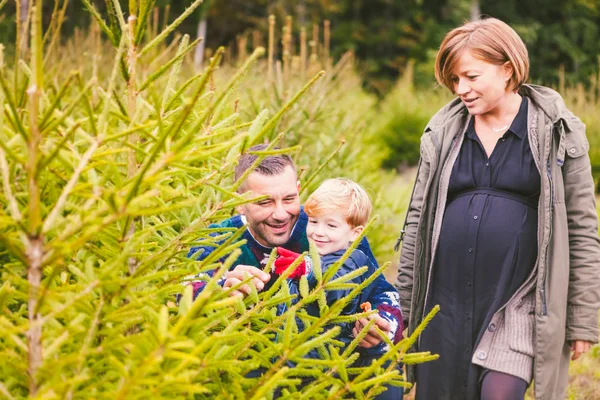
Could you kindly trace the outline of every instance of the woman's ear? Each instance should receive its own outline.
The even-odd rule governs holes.
[[[506,81],[508,82],[512,77],[514,73],[514,70],[512,64],[509,62],[505,62],[502,67],[503,69],[505,80]]]

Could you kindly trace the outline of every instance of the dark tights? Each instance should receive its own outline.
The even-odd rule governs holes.
[[[524,399],[528,384],[522,379],[515,376],[495,371],[487,370],[484,374],[481,386],[481,400],[520,400]]]

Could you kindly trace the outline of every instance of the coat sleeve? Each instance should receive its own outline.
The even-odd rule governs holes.
[[[214,275],[217,270],[215,269],[197,273],[197,274],[186,277],[183,282],[184,286],[191,285],[193,288],[193,299],[195,300],[198,295],[203,291],[206,284]],[[214,251],[215,247],[202,246],[198,246],[190,249],[187,257],[196,259],[197,261],[201,261]],[[225,280],[224,275],[218,279],[217,284],[222,287],[223,287]],[[176,298],[178,304],[182,296],[179,293]]]
[[[369,290],[369,295],[367,299],[371,304],[373,309],[379,310],[379,315],[383,318],[390,324],[391,328],[389,336],[393,343],[399,342],[402,338],[402,333],[404,329],[403,319],[399,301],[399,292],[387,281],[383,275],[379,275],[372,284],[374,289]],[[377,269],[378,264],[371,250],[368,240],[364,237],[357,248],[364,253],[371,262],[374,269]],[[381,346],[376,346],[375,353],[383,348],[385,344],[382,342]],[[374,270],[369,272],[373,274]]]
[[[385,278],[383,275],[379,275],[374,282],[374,289],[368,299],[371,304],[373,309],[377,309],[380,316],[390,324],[391,329],[389,333],[390,338],[395,345],[397,343],[402,339],[403,321],[399,300],[399,295],[397,291]]]
[[[403,318],[405,323],[409,317],[412,296],[415,258],[415,248],[417,237],[417,230],[424,202],[426,182],[428,178],[430,170],[430,166],[423,143],[423,139],[421,139],[421,156],[412,199],[407,210],[408,214],[398,270],[398,274],[396,284],[400,294],[400,301]]]
[[[193,299],[195,300],[198,295],[202,292],[207,282],[213,277],[217,270],[218,269],[208,270],[210,271],[200,272],[191,276],[184,278],[183,285],[192,285],[193,289]],[[214,243],[206,244],[199,244],[201,245],[191,247],[186,257],[200,261],[202,261],[206,258],[224,242],[224,240],[218,240]],[[234,229],[236,228],[228,225],[228,221],[224,221],[222,224],[211,224],[209,228],[229,228]],[[219,286],[223,286],[226,278],[223,276],[218,279],[217,283]],[[211,237],[218,237],[219,233],[215,233],[208,235]],[[177,294],[177,303],[179,303],[181,295]],[[219,261],[225,261],[223,259]]]
[[[598,311],[600,307],[600,241],[598,235],[598,218],[595,200],[595,187],[591,171],[590,159],[587,153],[589,145],[585,135],[585,126],[579,121],[578,128],[567,135],[567,155],[563,168],[563,176],[565,187],[565,201],[568,223],[570,267],[567,312],[566,338],[570,341],[581,340],[597,343],[599,334],[598,325]]]

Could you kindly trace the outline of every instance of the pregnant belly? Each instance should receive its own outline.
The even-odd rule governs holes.
[[[516,241],[527,247],[533,246],[534,251],[537,247],[537,210],[518,201],[497,196],[481,194],[476,194],[471,196],[459,197],[447,205],[440,235],[440,251],[442,247],[453,249],[457,252],[463,250],[480,253],[485,250],[489,257],[501,257],[514,246]]]

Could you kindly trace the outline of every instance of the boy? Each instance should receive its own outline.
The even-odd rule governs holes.
[[[309,198],[304,205],[304,210],[308,216],[306,231],[308,237],[315,245],[321,258],[321,262],[323,273],[342,257],[350,245],[362,232],[372,210],[371,202],[367,194],[361,186],[350,180],[338,178],[326,180]],[[372,297],[379,300],[376,307],[380,316],[388,322],[392,328],[388,334],[391,340],[396,343],[401,339],[402,323],[398,293],[389,291],[378,293],[378,286],[372,283],[348,303],[341,314],[348,315],[362,312],[360,305]],[[348,282],[359,284],[363,282],[376,271],[377,267],[361,250],[355,249],[331,279],[339,278],[363,266],[368,266],[368,271]],[[363,341],[358,349],[361,355],[353,366],[368,366],[372,361],[385,353],[388,349],[386,343],[380,340],[367,342]],[[343,324],[341,332],[337,339],[348,345],[368,321],[363,319],[353,325]],[[281,273],[300,255],[278,247],[279,258],[275,262],[275,273]],[[311,273],[310,262],[302,263],[291,275],[296,277],[307,273],[310,287],[317,283]],[[329,306],[347,296],[352,289],[326,291],[327,302]],[[400,388],[388,387],[388,390],[377,397],[379,399],[399,399],[403,395]],[[318,316],[318,307],[314,305],[306,308],[309,313]]]

